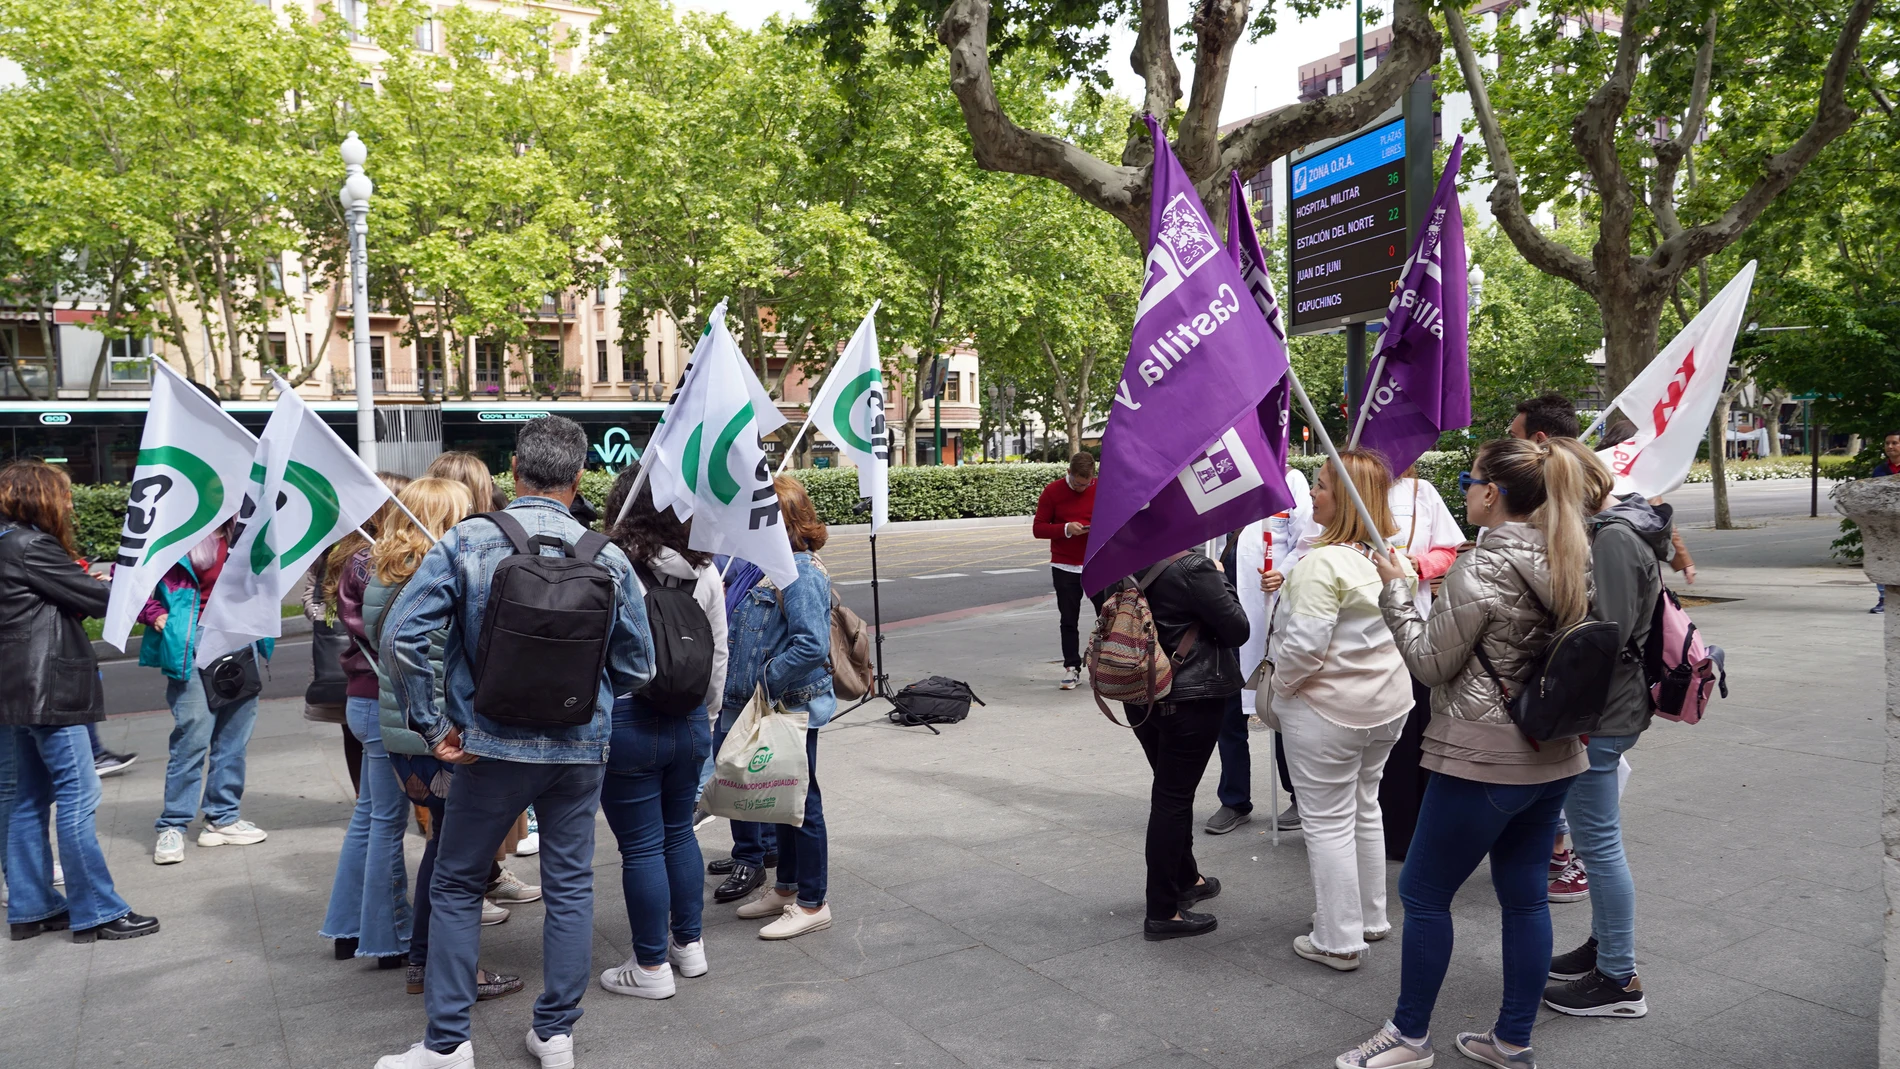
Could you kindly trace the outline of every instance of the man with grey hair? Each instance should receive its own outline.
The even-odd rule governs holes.
[[[474,515],[444,534],[387,611],[380,653],[396,702],[439,760],[460,766],[452,780],[435,863],[425,1000],[429,1023],[424,1039],[406,1052],[379,1059],[376,1069],[468,1069],[474,1065],[469,1015],[476,998],[476,958],[482,897],[493,856],[519,813],[532,804],[538,817],[544,903],[544,991],[536,1003],[525,1045],[545,1069],[569,1069],[574,1065],[572,1035],[591,970],[595,814],[603,781],[614,695],[640,690],[653,675],[653,649],[640,585],[622,551],[587,531],[570,513],[588,451],[586,435],[574,421],[551,415],[522,426],[511,465],[518,495],[497,519]],[[528,723],[493,708],[497,721],[476,708],[481,670],[505,663],[483,631],[484,612],[498,609],[490,591],[498,565],[520,551],[590,558],[613,576],[613,606],[598,680],[547,679],[548,687],[593,693],[592,717],[581,724]],[[429,635],[447,629],[441,664],[446,686],[437,707]],[[504,527],[509,520],[519,527],[513,538]],[[478,644],[488,659],[477,664]]]

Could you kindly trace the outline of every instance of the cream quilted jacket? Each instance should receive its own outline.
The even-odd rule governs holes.
[[[1473,652],[1480,645],[1508,687],[1529,676],[1532,663],[1552,635],[1552,622],[1540,605],[1549,603],[1550,578],[1543,534],[1529,524],[1508,523],[1489,529],[1476,549],[1461,555],[1449,571],[1429,619],[1421,619],[1403,580],[1386,584],[1380,595],[1381,610],[1410,672],[1431,688],[1432,715],[1422,742],[1421,767],[1478,782],[1506,784],[1546,783],[1582,772],[1588,764],[1581,739],[1573,738],[1533,745],[1513,724],[1496,687]]]

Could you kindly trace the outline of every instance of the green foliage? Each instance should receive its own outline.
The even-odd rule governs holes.
[[[1480,226],[1468,210],[1466,223],[1471,265],[1484,271],[1482,286],[1470,314],[1469,350],[1472,390],[1472,441],[1480,442],[1505,436],[1519,401],[1553,390],[1575,399],[1594,382],[1594,371],[1585,358],[1602,344],[1601,322],[1593,300],[1570,284],[1532,268],[1495,224]],[[1556,229],[1555,236],[1576,248],[1588,247],[1589,235],[1573,221]]]
[[[597,468],[582,471],[580,482],[580,493],[597,511],[604,510],[606,499],[618,475]],[[511,472],[504,472],[493,476],[496,485],[511,500],[515,495],[514,479]]]
[[[1811,472],[1811,458],[1805,455],[1759,458],[1747,460],[1728,460],[1725,465],[1725,476],[1728,481],[1753,481],[1794,478],[1808,478]],[[1853,464],[1853,458],[1829,455],[1823,455],[1820,465],[1822,479],[1839,479],[1847,476]],[[1692,466],[1685,483],[1705,483],[1711,481],[1711,472],[1707,461],[1699,461]]]
[[[108,484],[77,484],[73,486],[75,536],[80,555],[92,561],[110,561],[116,557],[126,508],[127,488],[126,484],[112,483]]]
[[[1472,454],[1459,450],[1428,451],[1421,456],[1414,466],[1416,476],[1430,483],[1436,488],[1461,527],[1469,533],[1474,532],[1466,521],[1464,498],[1458,487],[1458,475],[1469,468]],[[1311,455],[1293,455],[1289,457],[1289,466],[1301,471],[1308,479],[1310,485],[1320,467],[1326,463],[1326,457],[1318,452]]]
[[[1066,473],[1066,464],[991,464],[935,467],[893,468],[890,473],[890,518],[894,521],[936,520],[971,517],[1031,515],[1043,488]],[[859,500],[855,469],[803,469],[792,473],[804,483],[821,517],[827,524],[852,524],[868,522],[868,515],[852,511]]]

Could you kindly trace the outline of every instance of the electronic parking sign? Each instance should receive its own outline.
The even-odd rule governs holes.
[[[1287,305],[1292,333],[1318,332],[1382,318],[1397,287],[1408,249],[1407,119],[1396,106],[1366,129],[1288,156],[1290,270]]]

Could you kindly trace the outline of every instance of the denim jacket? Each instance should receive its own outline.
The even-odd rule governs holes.
[[[527,763],[605,763],[610,736],[613,695],[640,689],[653,675],[653,650],[641,588],[623,552],[609,544],[597,559],[615,575],[617,612],[593,716],[589,724],[544,731],[498,724],[474,712],[475,675],[473,662],[494,570],[515,549],[506,535],[490,520],[468,519],[450,530],[424,557],[416,572],[386,614],[379,654],[396,701],[409,724],[433,747],[454,727],[461,729],[463,751],[479,757]],[[507,510],[531,536],[544,533],[574,544],[585,530],[557,500],[525,495],[510,503]],[[441,708],[435,701],[435,667],[431,662],[431,633],[446,627],[450,632],[439,653],[445,677]]]
[[[764,579],[747,592],[727,624],[730,647],[722,722],[727,722],[750,701],[762,678],[769,697],[789,708],[808,710],[810,727],[817,728],[829,721],[836,708],[830,665],[831,584],[827,573],[808,551],[795,553],[799,579],[783,591]]]

